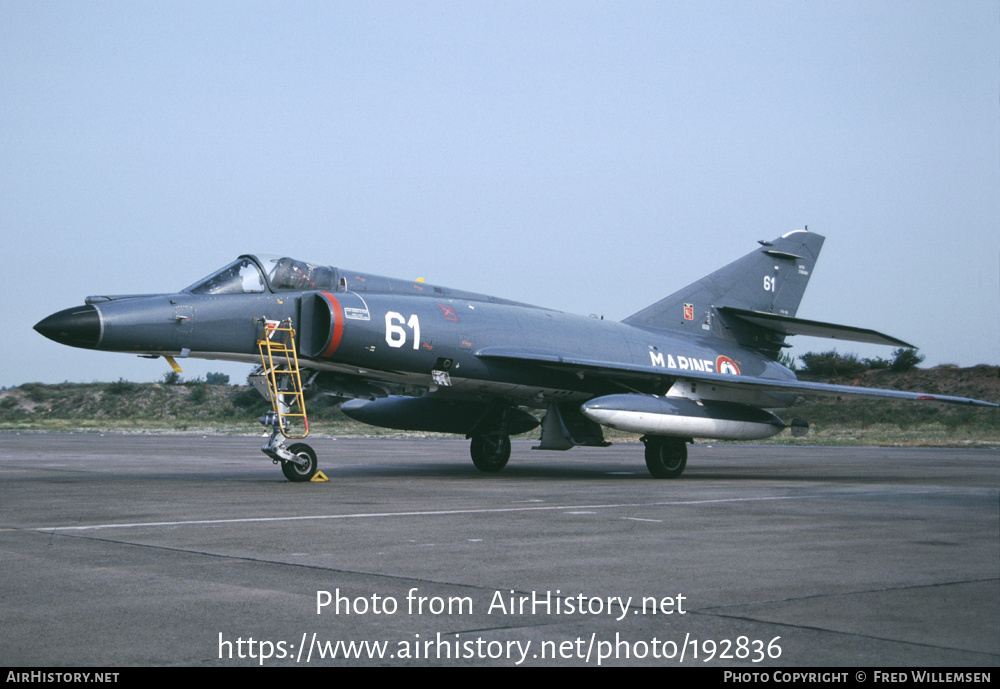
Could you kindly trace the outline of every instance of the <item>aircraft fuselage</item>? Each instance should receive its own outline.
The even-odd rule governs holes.
[[[403,294],[360,293],[346,290],[272,294],[201,295],[185,293],[121,298],[91,299],[90,304],[52,316],[93,309],[89,324],[59,341],[100,350],[166,356],[259,362],[256,341],[263,336],[265,322],[291,321],[298,333],[298,348],[302,366],[378,379],[388,383],[428,388],[454,398],[501,395],[514,404],[543,407],[551,400],[577,400],[628,390],[600,376],[541,370],[534,366],[477,356],[486,348],[511,348],[556,357],[569,350],[581,358],[677,373],[691,371],[792,379],[791,372],[755,352],[712,337],[710,332],[699,338],[671,332],[640,328],[609,320],[578,316],[527,305]],[[745,393],[742,401],[773,407],[791,403],[793,397]],[[667,377],[657,386],[639,378],[629,386],[643,392],[666,394],[671,386]],[[731,391],[716,397],[732,400]]]
[[[798,334],[909,347],[908,343],[872,330],[797,318],[796,312],[825,238],[804,230],[792,230],[619,322],[578,316],[485,295],[314,264],[283,256],[244,255],[179,293],[88,298],[86,305],[52,314],[34,326],[44,336],[70,346],[171,358],[195,357],[260,363],[249,381],[272,402],[273,410],[261,420],[273,430],[263,451],[281,465],[290,481],[310,480],[316,470],[316,454],[304,443],[285,446],[281,437],[300,438],[283,419],[298,417],[306,428],[304,388],[311,385],[323,393],[350,399],[340,409],[355,420],[392,428],[466,434],[470,438],[473,463],[484,472],[501,471],[510,456],[510,436],[542,426],[539,449],[565,450],[577,445],[606,446],[602,426],[641,434],[649,472],[662,479],[680,476],[686,464],[686,443],[697,437],[742,440],[769,437],[790,426],[795,435],[808,425],[795,419],[788,426],[768,409],[789,406],[801,393],[903,399],[995,407],[991,402],[932,394],[800,381],[777,361],[788,336]],[[520,407],[545,409],[542,421]]]

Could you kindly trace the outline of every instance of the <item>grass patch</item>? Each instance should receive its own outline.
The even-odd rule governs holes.
[[[17,431],[137,433],[209,433],[239,435],[262,435],[265,430],[257,421],[271,406],[250,386],[210,385],[201,380],[182,385],[166,383],[134,383],[122,379],[109,383],[43,385],[34,382],[0,392],[0,430]],[[794,438],[787,432],[759,442],[773,444],[1000,446],[1000,410],[953,405],[844,398],[806,397],[790,408],[776,412],[784,419],[801,418],[810,422],[810,432],[802,438]],[[997,398],[998,368],[981,366],[970,369],[945,368],[919,369],[894,379],[888,370],[872,371],[859,383],[873,387],[889,387],[894,380],[931,393],[939,389],[945,394],[992,399]],[[338,400],[323,395],[307,394],[310,431],[319,435],[373,437],[454,436],[383,429],[355,422],[340,412]],[[636,442],[639,435],[605,429],[605,437],[612,442]],[[532,439],[540,437],[538,429],[519,437]],[[698,440],[701,444],[720,441]]]

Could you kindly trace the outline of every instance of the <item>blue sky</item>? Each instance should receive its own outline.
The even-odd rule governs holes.
[[[94,293],[173,292],[247,251],[290,253],[311,261],[469,289],[574,312],[621,319],[786,231],[807,225],[828,237],[799,316],[878,329],[919,345],[928,363],[1000,364],[1000,12],[996,2],[845,1],[689,2],[26,2],[0,3],[0,222],[10,260],[0,275],[8,346],[0,386],[34,381],[157,380],[168,370],[165,362],[66,348],[34,334],[33,323]],[[186,361],[186,377],[222,370],[241,380],[247,365]],[[833,348],[831,341],[796,338],[793,353]],[[839,350],[887,357],[888,349],[838,343]]]

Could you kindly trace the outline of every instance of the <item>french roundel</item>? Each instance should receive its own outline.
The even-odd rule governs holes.
[[[732,359],[723,355],[717,356],[716,365],[716,371],[720,373],[735,375],[740,375],[740,371],[736,362]]]

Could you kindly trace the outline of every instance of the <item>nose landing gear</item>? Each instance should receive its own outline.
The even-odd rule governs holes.
[[[281,424],[275,411],[268,411],[259,421],[264,425],[272,428],[268,441],[261,448],[262,452],[270,456],[275,463],[280,463],[283,474],[290,482],[306,482],[311,480],[318,470],[318,461],[315,451],[307,444],[298,442],[285,447]]]
[[[264,335],[257,341],[262,363],[249,378],[254,388],[272,403],[272,409],[260,418],[260,422],[271,430],[268,440],[260,449],[276,463],[280,463],[283,474],[291,482],[309,482],[317,472],[318,464],[314,450],[306,443],[295,443],[286,447],[285,438],[298,439],[308,436],[308,419],[306,413],[302,382],[295,345],[295,331],[289,318],[280,323],[262,318],[258,321],[264,324]],[[288,424],[289,418],[301,418],[304,429],[301,435],[293,433]]]

